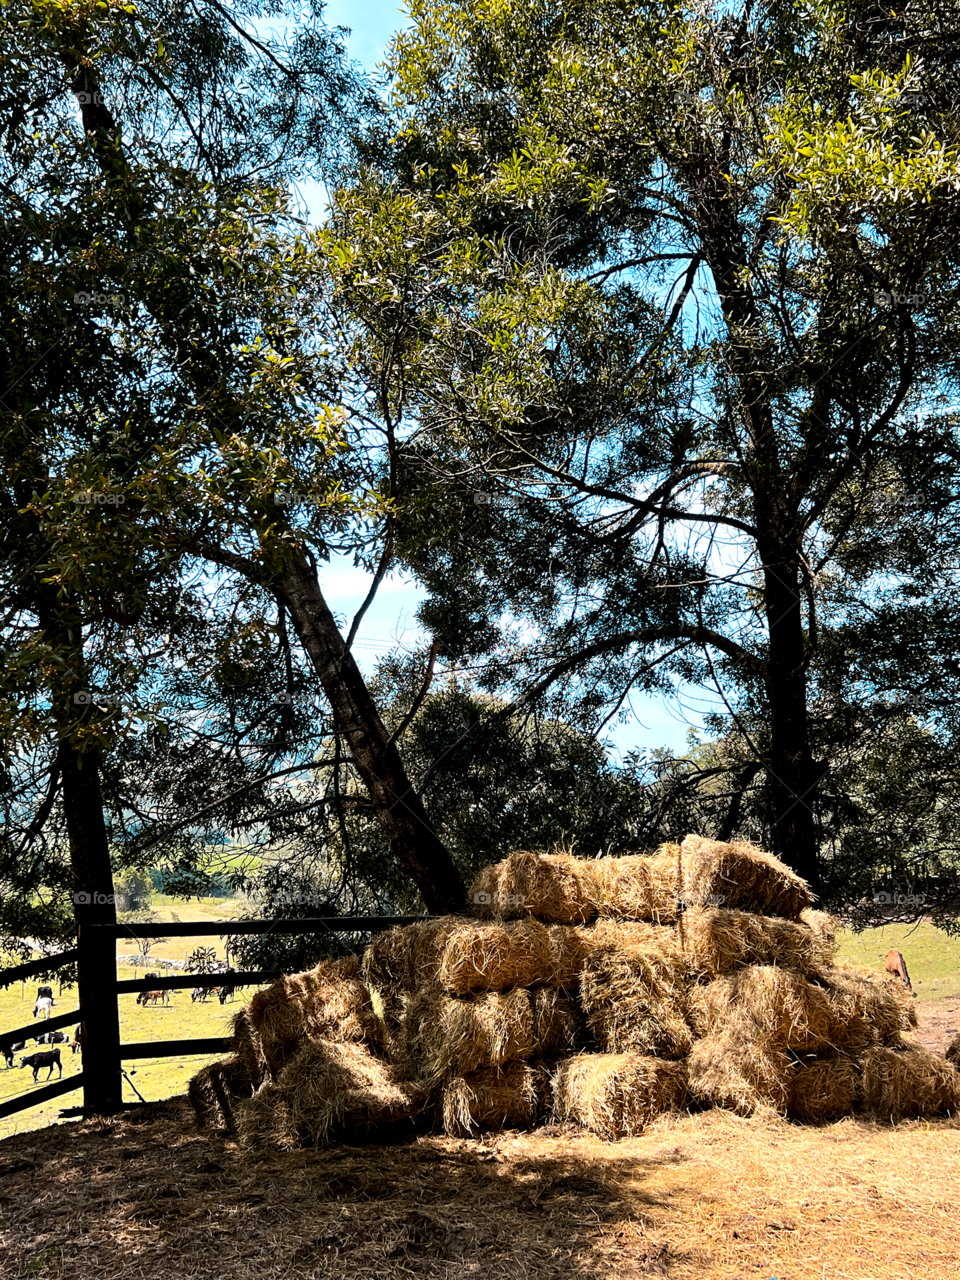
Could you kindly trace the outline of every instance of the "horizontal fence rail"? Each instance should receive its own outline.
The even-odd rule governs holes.
[[[188,922],[154,923],[133,925],[105,923],[87,924],[84,928],[114,931],[117,936],[131,939],[205,936],[250,935],[274,933],[355,933],[378,932],[397,926],[421,922],[433,917],[420,915],[391,917],[375,916],[314,918],[310,919],[246,920],[207,922]]]
[[[291,970],[274,970],[242,971],[231,971],[227,973],[182,975],[152,979],[128,979],[118,980],[116,987],[118,993],[164,990],[193,989],[200,987],[236,987],[254,985],[277,980]]]
[[[38,1035],[51,1031],[58,1030],[79,1022],[81,1016],[79,1010],[75,1010],[69,1013],[63,1013],[42,1021],[38,1020],[10,1031],[0,1032],[0,1043],[14,1043],[30,1039],[36,1039]]]
[[[141,1042],[121,1045],[121,1056],[122,1060],[154,1058],[181,1055],[185,1056],[228,1053],[232,1046],[232,1038],[223,1036],[174,1040]]]
[[[30,1090],[29,1094],[8,1099],[0,1103],[0,1120],[5,1118],[29,1107],[37,1106],[83,1086],[84,1079],[82,1071],[75,1075],[47,1083]]]
[[[17,981],[21,981],[38,974],[48,972],[54,968],[76,962],[79,956],[79,952],[75,947],[66,951],[11,967],[0,970],[0,987],[5,987]]]

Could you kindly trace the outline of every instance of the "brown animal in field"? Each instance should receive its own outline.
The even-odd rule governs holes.
[[[142,1004],[144,1008],[149,1003],[153,1004],[155,1008],[158,1003],[159,1005],[169,1004],[169,994],[167,990],[158,990],[141,992],[137,998],[137,1004]]]
[[[912,991],[912,987],[903,955],[899,950],[891,949],[887,954],[885,960],[885,966],[886,972],[899,976],[904,983],[908,990]]]

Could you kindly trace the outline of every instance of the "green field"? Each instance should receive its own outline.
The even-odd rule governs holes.
[[[839,957],[882,970],[885,954],[891,947],[903,951],[919,1002],[960,995],[960,940],[952,939],[926,922],[916,926],[897,925],[868,930],[857,936],[847,929],[839,932]],[[253,995],[252,987],[222,1008],[215,999],[205,1004],[191,1004],[189,990],[171,992],[169,1007],[138,1007],[133,993],[120,996],[121,1038],[126,1042],[220,1035],[228,1034],[230,1014]],[[217,1056],[130,1061],[123,1064],[128,1073],[135,1069],[132,1082],[148,1102],[184,1093],[191,1075]],[[158,900],[152,905],[162,920],[177,915],[181,920],[221,922],[237,915],[237,901],[204,899],[190,901]],[[59,1109],[80,1104],[80,1091],[0,1121],[0,1137],[57,1123]],[[10,1028],[31,1023],[36,981],[0,990],[0,1028]],[[155,945],[151,959],[184,959],[197,945],[213,946],[223,956],[223,942],[215,933],[208,937],[177,939]],[[32,1088],[30,1070],[0,1068],[0,1101]],[[81,1059],[68,1051],[62,1054],[65,1077],[79,1072]],[[58,999],[56,1013],[76,1006],[76,990],[65,990]],[[119,968],[120,978],[142,977],[143,969]],[[118,944],[118,954],[129,954],[136,949],[129,939]],[[124,1099],[137,1100],[130,1082],[124,1080]],[[36,1046],[29,1042],[26,1052],[33,1052]]]

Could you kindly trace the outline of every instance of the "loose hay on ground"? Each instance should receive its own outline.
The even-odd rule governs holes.
[[[803,910],[812,907],[813,897],[806,883],[775,857],[747,843],[715,841],[689,834],[680,845],[683,881],[680,892],[686,904],[704,906],[720,897],[727,908],[738,908],[766,915],[778,915],[794,921],[799,920]]]
[[[596,917],[596,907],[593,901],[593,863],[564,852],[549,854],[518,851],[496,864],[485,866],[471,889],[469,900],[474,914],[483,919],[500,918],[506,920],[530,916],[547,923],[582,924]]]
[[[686,1019],[687,997],[684,981],[684,962],[675,939],[665,937],[656,945],[597,951],[586,960],[581,981],[581,998],[586,1019],[601,1051],[608,1053],[638,1053],[666,1059],[678,1059],[689,1051],[693,1039]]]
[[[856,1059],[847,1052],[803,1055],[797,1063],[790,1084],[787,1113],[790,1118],[805,1122],[820,1122],[834,1120],[853,1113],[857,1106],[861,1091],[861,1073]]]
[[[682,1106],[686,1093],[686,1070],[683,1062],[667,1062],[644,1055],[626,1053],[622,1054],[580,1054],[559,1064],[553,1075],[554,1113],[557,1119],[575,1121],[603,1139],[611,1140],[638,1135],[658,1114]]]
[[[806,925],[774,916],[764,916],[727,908],[695,908],[685,911],[677,931],[689,971],[702,976],[718,976],[748,964],[774,964],[802,972],[813,972],[831,965],[835,950],[824,934]]]
[[[519,1062],[510,1062],[501,1067],[491,1068],[451,1078],[444,1084],[441,1099],[441,1115],[444,1132],[450,1136],[468,1136],[478,1131],[491,1131],[508,1128],[532,1128],[535,1124],[541,1111],[542,1087],[542,1071],[535,1065]]]
[[[267,1081],[261,1086],[253,1097],[239,1104],[236,1109],[236,1130],[240,1146],[247,1150],[292,1150],[298,1146],[298,1140],[292,1117],[290,1101],[286,1091],[275,1082]]]
[[[955,1112],[960,1104],[960,1085],[956,1069],[942,1057],[915,1045],[910,1045],[901,1049],[876,1046],[867,1049],[863,1056],[863,1101],[865,1110],[874,1113],[878,1119],[894,1121],[909,1117],[928,1117]]]

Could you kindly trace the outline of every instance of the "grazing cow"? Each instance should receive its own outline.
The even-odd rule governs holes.
[[[206,987],[197,987],[191,991],[191,1003],[199,1002],[206,1003],[209,993],[209,989]]]
[[[14,1054],[23,1050],[26,1046],[25,1042],[4,1042],[0,1044],[0,1052],[6,1060],[6,1065],[8,1069],[14,1067]]]
[[[158,1003],[163,1004],[169,1004],[169,992],[165,990],[147,991],[139,993],[137,999],[137,1003],[146,1007],[148,1002],[152,1003],[155,1007]]]
[[[52,1031],[35,1038],[35,1043],[39,1045],[48,1044],[67,1044],[69,1038],[66,1033],[59,1031]]]
[[[51,986],[40,986],[37,990],[36,1000],[38,1001],[45,998],[53,999],[53,992]]]
[[[228,998],[233,996],[234,990],[233,986],[228,986],[226,985],[213,989],[218,998],[221,1006],[225,1004]]]
[[[909,991],[913,990],[903,955],[899,950],[891,949],[887,954],[885,960],[885,969],[888,973],[899,976]]]
[[[83,1042],[82,1031],[82,1024],[75,1027],[74,1037],[70,1042],[69,1046],[74,1056],[78,1051],[82,1049]]]
[[[59,1074],[58,1078],[62,1078],[62,1067],[59,1048],[22,1057],[20,1063],[21,1068],[29,1066],[33,1071],[33,1081],[37,1082],[39,1070],[44,1067],[49,1067],[47,1081],[51,1079],[54,1066],[58,1068]]]
[[[38,1013],[42,1012],[44,1019],[48,1019],[50,1016],[55,1003],[52,997],[40,997],[36,1002],[33,1012],[33,1016],[36,1020]]]

